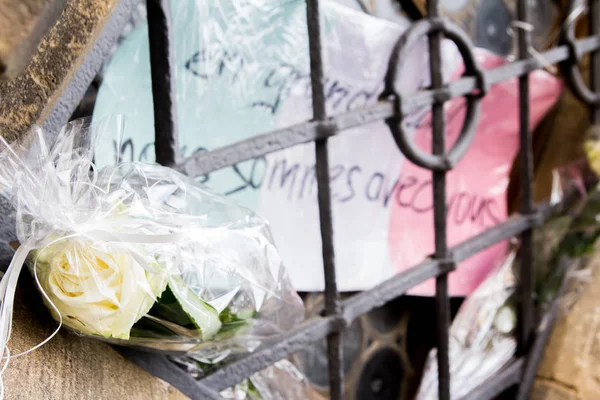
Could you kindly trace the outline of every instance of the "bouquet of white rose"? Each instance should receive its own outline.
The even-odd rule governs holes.
[[[20,143],[6,144],[0,155],[0,187],[11,201],[16,211],[17,234],[21,244],[0,284],[0,342],[6,358],[16,280],[23,265],[28,263],[46,304],[57,321],[78,333],[114,343],[182,354],[191,352],[209,360],[240,351],[252,351],[267,337],[291,328],[303,318],[303,305],[290,283],[265,221],[252,212],[202,188],[191,179],[169,168],[141,163],[120,163],[98,170],[93,163],[95,144],[108,134],[117,138],[123,123],[120,117],[101,121],[92,127],[86,120],[76,120],[65,127],[52,141],[39,128]]]

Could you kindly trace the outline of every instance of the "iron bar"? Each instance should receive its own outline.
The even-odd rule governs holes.
[[[435,277],[450,270],[437,260],[427,259],[419,264],[368,290],[359,293],[341,302],[343,313],[343,323],[335,316],[311,319],[295,329],[277,337],[254,352],[221,368],[202,380],[209,387],[220,390],[232,386],[251,374],[323,338],[330,333],[349,325],[359,316],[367,313],[406,293],[410,288]],[[496,226],[449,249],[457,263],[466,259],[486,248],[517,235],[531,226],[540,226],[555,208],[545,204],[537,208],[535,216],[513,216],[507,221]]]
[[[183,371],[174,363],[167,359],[165,355],[132,349],[127,347],[117,346],[113,347],[126,358],[146,371],[170,384],[192,400],[218,400],[222,398],[216,391],[208,387],[203,383],[196,380],[190,375]]]
[[[357,317],[383,305],[408,291],[412,287],[450,270],[447,265],[443,265],[432,259],[428,259],[419,264],[366,291],[361,292],[343,301],[342,303],[345,321],[348,325]],[[500,242],[511,238],[532,227],[536,227],[542,224],[554,209],[547,204],[539,207],[534,215],[526,216],[516,215],[501,223],[489,229],[450,248],[449,252],[454,262],[459,263],[483,250]]]
[[[513,78],[517,78],[528,73],[544,68],[545,64],[554,64],[569,58],[569,50],[567,46],[563,45],[544,52],[539,55],[529,57],[525,59],[520,59],[500,66],[493,69],[484,71],[487,81],[491,85]],[[477,84],[475,78],[471,77],[466,77],[449,83],[446,90],[451,98],[463,96],[471,92],[477,88]],[[421,91],[403,100],[403,104],[407,110],[414,109],[432,104],[437,92],[429,90],[430,91]],[[600,38],[596,37],[588,37],[575,42],[582,53],[586,53],[596,49],[600,48]],[[544,59],[544,63],[540,62]]]
[[[281,335],[266,343],[254,352],[240,359],[226,365],[200,380],[207,386],[215,390],[221,390],[233,386],[252,374],[265,368],[277,361],[286,357],[290,354],[299,351],[324,338],[332,332],[340,330],[342,325],[336,317],[326,317],[322,318],[314,318],[305,322],[292,330]]]
[[[504,391],[518,383],[523,373],[525,362],[524,357],[516,360],[482,385],[472,391],[460,400],[485,400],[494,399]]]
[[[209,152],[198,153],[184,160],[178,169],[190,176],[200,176],[237,163],[259,157],[296,145],[306,143],[333,136],[339,131],[351,128],[390,117],[394,114],[392,102],[383,102],[374,106],[329,117],[323,121],[312,121],[277,130],[232,144]]]
[[[170,12],[170,0],[147,0],[147,9],[149,42],[153,99],[155,134],[155,148],[156,162],[162,165],[171,166],[175,165],[178,157],[176,120],[174,58],[172,46],[172,26]]]
[[[394,117],[394,105],[388,101],[383,101],[379,104],[330,117],[323,121],[310,121],[274,131],[248,139],[208,152],[198,153],[183,160],[176,168],[190,176],[197,177],[248,160],[259,157],[296,145],[310,142],[322,138],[330,137],[345,130],[369,123]],[[476,78],[471,77],[465,77],[447,84],[445,88],[440,90],[424,90],[401,99],[403,106],[409,111],[432,105],[435,99],[442,91],[451,98],[463,96],[470,93],[477,88]],[[507,79],[518,77],[543,67],[538,58],[530,58],[513,62],[484,72],[485,77],[490,84],[495,84]],[[569,55],[567,46],[560,46],[540,55],[551,64],[567,59]],[[600,49],[600,37],[591,37],[576,41],[583,52]]]
[[[534,311],[534,301],[533,246],[533,229],[527,229],[521,235],[521,243],[519,251],[521,260],[521,267],[519,271],[518,297],[519,303],[519,329],[518,334],[519,354],[524,355],[529,348],[533,329]],[[533,158],[532,141],[530,129],[529,76],[525,74],[519,78],[519,106],[520,144],[521,214],[526,215],[533,213]],[[530,31],[524,27],[519,26],[517,30],[518,52],[518,59],[527,59],[530,54]],[[517,4],[517,19],[524,25],[528,24],[528,0],[519,0]]]
[[[325,289],[325,316],[340,315],[340,297],[337,287],[334,254],[332,212],[328,152],[328,137],[315,140],[316,171],[317,181],[319,214],[324,271]],[[326,102],[320,28],[319,0],[307,0],[307,19],[311,77],[313,116],[313,120],[320,121],[326,121]],[[327,337],[329,387],[329,397],[333,400],[342,400],[344,396],[343,391],[343,375],[341,333],[338,331],[330,333]]]
[[[438,370],[438,399],[443,400],[450,400],[449,332],[450,318],[450,302],[448,294],[448,272],[446,271],[436,277],[436,288],[435,292],[436,304],[436,335]],[[434,228],[435,232],[435,259],[454,270],[454,261],[447,261],[449,255],[447,243],[447,212],[446,189],[446,171],[433,171]],[[443,80],[442,69],[441,42],[443,37],[441,32],[435,31],[429,34],[429,53],[431,84],[432,89],[442,88],[444,84]],[[434,155],[441,156],[446,152],[445,135],[445,119],[443,102],[437,102],[432,105],[432,134],[433,138],[432,151]],[[439,18],[438,0],[427,0],[428,18]]]

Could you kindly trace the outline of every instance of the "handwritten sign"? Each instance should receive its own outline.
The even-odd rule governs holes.
[[[218,10],[211,5],[195,6],[193,2],[172,2],[175,31],[177,103],[181,152],[186,156],[214,149],[272,130],[308,120],[312,117],[310,74],[304,1],[292,0],[278,5],[270,13],[245,3],[242,18],[240,2],[220,1]],[[433,232],[431,173],[406,162],[383,120],[341,132],[329,140],[331,187],[338,286],[342,291],[367,289],[418,262],[432,252]],[[324,285],[318,211],[314,143],[308,143],[228,167],[198,178],[200,182],[246,206],[256,210],[270,221],[274,238],[297,290],[322,290]],[[448,206],[450,244],[454,244],[506,219],[505,189],[508,172],[517,148],[517,120],[506,122],[516,106],[516,87],[497,85],[484,101],[484,115],[474,147],[459,167],[449,175]],[[329,2],[322,3],[326,105],[330,116],[377,103],[382,90],[390,53],[405,28]],[[108,66],[98,98],[94,118],[118,112],[128,116],[122,144],[109,143],[96,157],[100,165],[112,164],[118,155],[125,160],[154,161],[153,118],[147,35],[145,24],[131,33]],[[411,56],[404,60],[398,84],[409,94],[429,85],[427,45],[425,41],[415,47]],[[503,250],[502,244],[467,262],[468,280],[460,271],[451,276],[451,294],[466,295],[494,265],[494,260]],[[559,83],[540,72],[532,77],[533,122],[537,121],[556,99]],[[407,131],[426,149],[431,144],[427,109],[415,111],[404,120]],[[448,141],[452,141],[462,123],[461,99],[448,103]],[[460,73],[460,60],[454,45],[443,42],[444,76]],[[503,61],[486,53],[479,58],[489,67]],[[414,294],[432,295],[430,283],[415,289]],[[498,115],[495,111],[510,104],[511,110]],[[496,150],[494,157],[481,152]],[[481,170],[493,175],[483,178]]]
[[[469,150],[456,168],[447,174],[448,222],[448,246],[454,246],[493,226],[507,218],[506,190],[508,185],[510,169],[519,147],[519,130],[518,85],[517,79],[512,79],[493,86],[482,102],[481,114],[475,138]],[[402,271],[419,262],[428,254],[433,254],[435,246],[432,233],[422,229],[412,230],[406,227],[430,224],[433,219],[433,211],[430,202],[422,212],[415,212],[394,204],[392,208],[389,233],[390,258],[397,269]],[[449,289],[452,294],[466,295],[473,291],[505,253],[507,243],[503,242],[491,247],[460,263],[458,270],[449,276]],[[553,76],[541,71],[536,71],[530,77],[531,109],[530,120],[532,129],[555,102],[561,90],[561,84]],[[463,125],[465,111],[464,100],[459,98],[448,102],[446,112],[446,127],[447,139],[451,144],[456,140]],[[502,65],[507,61],[484,51],[477,51],[476,55],[479,63],[485,69],[492,69]],[[429,147],[432,140],[430,127],[425,125],[415,133],[415,142],[423,148]],[[415,176],[417,180],[427,180],[431,186],[431,173],[408,163],[401,172]],[[435,282],[431,280],[411,289],[410,294],[432,294],[435,290]],[[402,251],[410,247],[410,252]]]

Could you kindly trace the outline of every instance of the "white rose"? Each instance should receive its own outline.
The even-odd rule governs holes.
[[[41,287],[60,313],[64,324],[83,333],[99,335],[109,338],[129,339],[130,331],[135,322],[148,313],[157,298],[166,288],[168,277],[164,274],[155,274],[147,271],[135,261],[129,252],[123,250],[109,251],[110,247],[107,243],[94,243],[90,241],[75,238],[62,240],[37,253],[37,274]],[[47,304],[55,319],[59,319],[53,307]],[[158,268],[157,264],[153,263],[152,268]]]

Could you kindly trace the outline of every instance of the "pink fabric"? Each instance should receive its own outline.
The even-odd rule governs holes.
[[[453,246],[507,219],[506,191],[511,165],[519,149],[518,84],[517,78],[493,85],[482,101],[481,115],[475,138],[470,148],[457,167],[447,174],[448,228],[448,245]],[[398,271],[403,271],[415,265],[434,252],[434,243],[431,172],[406,161],[402,171],[395,201],[392,205],[389,233],[390,258]],[[506,251],[507,242],[502,242],[462,262],[457,270],[449,275],[449,291],[451,296],[467,296],[477,287]],[[544,71],[536,71],[530,75],[531,117],[531,128],[535,126],[556,101],[562,89],[560,81]],[[451,100],[446,106],[447,136],[447,149],[455,141],[463,124],[464,114],[464,98]],[[423,149],[431,150],[431,138],[430,119],[426,120],[415,133],[414,140]],[[506,63],[505,59],[477,49],[476,56],[484,69],[492,69]],[[435,280],[432,279],[412,289],[408,294],[429,296],[435,294]]]

